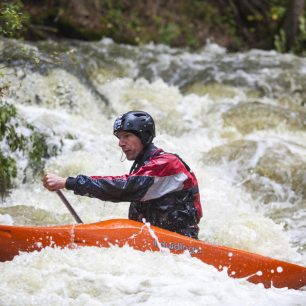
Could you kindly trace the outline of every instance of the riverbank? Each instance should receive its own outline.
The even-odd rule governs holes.
[[[292,6],[287,0],[277,1],[262,1],[254,0],[247,3],[240,0],[231,1],[227,0],[186,1],[182,0],[170,1],[129,1],[121,0],[115,1],[93,0],[64,0],[25,1],[15,0],[13,1],[4,1],[0,8],[0,32],[6,33],[5,36],[19,37],[28,40],[40,40],[64,38],[69,38],[90,41],[97,41],[106,37],[112,39],[117,43],[139,46],[152,42],[156,44],[165,44],[171,47],[188,48],[194,50],[201,48],[209,41],[214,42],[232,52],[249,50],[254,48],[268,50],[275,49],[280,52],[291,51],[297,54],[301,54],[305,48],[306,34],[304,0],[294,2]]]

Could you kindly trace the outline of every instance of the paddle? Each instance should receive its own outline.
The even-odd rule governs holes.
[[[60,190],[57,190],[56,192],[69,211],[77,222],[79,223],[83,223],[83,222],[77,214],[73,208],[64,195]]]

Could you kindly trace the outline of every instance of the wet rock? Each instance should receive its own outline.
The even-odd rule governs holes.
[[[262,103],[258,102],[253,102],[251,103],[240,103],[232,108],[223,115],[224,123],[226,127],[230,126],[234,126],[243,134],[247,134],[255,131],[269,129],[276,129],[283,125],[286,129],[295,130],[306,130],[306,112],[300,111],[294,111],[276,106]]]
[[[257,143],[254,141],[242,140],[238,140],[228,144],[215,147],[206,153],[203,160],[205,164],[212,165],[219,164],[223,161],[230,162],[235,161],[240,164],[244,164],[251,159],[251,157],[255,154],[257,147]]]
[[[284,144],[276,144],[265,142],[259,142],[244,140],[239,140],[228,144],[216,147],[211,150],[204,155],[203,162],[207,165],[221,165],[226,168],[229,169],[235,183],[244,185],[254,197],[265,203],[269,203],[275,201],[285,201],[294,202],[299,198],[306,199],[306,161]]]
[[[237,90],[233,87],[221,84],[214,83],[208,84],[194,83],[184,90],[184,94],[196,94],[200,96],[209,95],[212,99],[225,98],[234,98],[237,94]]]
[[[68,213],[64,215],[49,212],[43,209],[35,208],[31,206],[21,205],[17,205],[9,207],[0,207],[0,214],[8,214],[13,216],[15,226],[16,225],[32,225],[40,226],[53,225],[67,223],[71,222],[71,217]]]

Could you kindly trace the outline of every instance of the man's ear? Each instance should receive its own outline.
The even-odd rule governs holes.
[[[149,131],[145,131],[145,133],[143,135],[143,141],[144,141],[146,145],[152,142],[153,136]]]

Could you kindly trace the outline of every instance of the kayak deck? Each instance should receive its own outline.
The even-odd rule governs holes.
[[[127,245],[137,250],[144,251],[159,251],[163,249],[169,249],[171,253],[178,254],[188,251],[191,256],[199,259],[207,264],[212,265],[220,271],[226,269],[229,276],[236,278],[245,278],[254,284],[261,283],[267,288],[274,287],[280,288],[285,287],[292,289],[298,289],[306,285],[306,268],[301,266],[237,249],[209,244],[199,240],[192,239],[182,235],[152,226],[150,227],[142,223],[124,219],[114,219],[91,224],[85,224],[39,227],[0,225],[0,261],[12,260],[20,252],[30,252],[41,249],[48,246],[53,247],[63,247],[90,246],[105,247],[116,246],[120,247]]]

